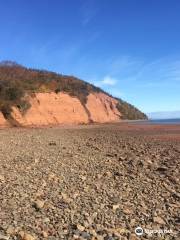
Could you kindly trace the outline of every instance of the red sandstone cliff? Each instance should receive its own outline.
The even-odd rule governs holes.
[[[108,122],[116,122],[120,120],[120,114],[116,106],[117,104],[117,100],[103,93],[92,93],[88,95],[87,100],[85,107],[81,104],[79,99],[71,96],[65,93],[59,93],[57,94],[52,92],[50,93],[37,93],[32,97],[28,96],[28,100],[31,106],[25,114],[21,114],[18,108],[14,107],[11,115],[16,122],[23,126],[40,126],[47,125],[70,124],[76,124],[89,123],[90,121],[95,122],[103,123]],[[3,117],[2,113],[0,113],[0,127],[6,127],[10,125],[8,121]]]

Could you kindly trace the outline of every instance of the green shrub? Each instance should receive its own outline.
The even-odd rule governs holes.
[[[147,119],[147,116],[142,112],[132,105],[120,99],[118,99],[118,101],[117,108],[122,115],[121,118],[123,119],[134,120]]]
[[[24,100],[20,100],[22,101],[18,101],[20,102],[16,105],[22,114],[24,115],[31,106],[31,105],[28,101]]]
[[[9,119],[10,118],[12,109],[11,110],[11,105],[7,103],[2,103],[1,101],[0,110],[4,116],[6,118],[4,119]]]

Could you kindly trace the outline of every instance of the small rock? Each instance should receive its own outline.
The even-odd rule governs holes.
[[[91,239],[91,235],[88,233],[84,231],[81,233],[81,237],[84,239],[89,239],[87,240]]]
[[[35,164],[39,163],[39,159],[36,158],[34,161]]]
[[[67,196],[67,194],[63,193],[61,193],[62,196],[64,201],[69,204],[69,203],[73,201],[72,199]]]
[[[81,180],[84,181],[86,180],[86,176],[80,176]]]
[[[78,223],[77,228],[78,230],[82,232],[85,230],[85,227],[79,224]]]
[[[91,217],[87,217],[87,222],[88,220],[89,225],[93,225],[92,224],[94,221],[95,220]]]
[[[7,236],[0,234],[0,240],[8,240],[9,238],[9,236]]]
[[[104,240],[104,237],[100,235],[98,235],[96,236],[97,240]]]
[[[37,239],[33,236],[27,233],[25,233],[23,239],[24,240],[34,240]]]
[[[89,232],[89,233],[95,237],[97,237],[97,234],[95,230],[94,229],[90,229]]]
[[[131,210],[127,208],[126,208],[122,210],[124,211],[123,212],[128,215],[132,214],[133,213],[132,210]]]
[[[45,180],[42,180],[42,186],[41,184],[42,188],[46,187],[47,184]]]
[[[118,203],[117,205],[113,205],[113,211],[116,211],[120,206]]]
[[[57,183],[59,179],[56,175],[57,174],[51,173],[50,173],[48,177],[48,180],[53,181],[56,183]]]
[[[162,225],[166,224],[164,220],[160,217],[153,217],[153,220],[155,223],[162,224]]]
[[[130,240],[138,240],[139,238],[134,234],[133,233],[130,237]]]
[[[76,199],[79,195],[79,193],[75,192],[73,195],[73,199]]]
[[[20,230],[19,235],[21,238],[22,240],[23,238],[25,233],[23,232],[25,231],[21,231]]]
[[[43,237],[46,238],[48,237],[48,233],[45,231],[43,231],[42,234]]]
[[[112,175],[110,171],[107,171],[106,174],[106,176],[111,177]]]
[[[108,157],[112,157],[117,156],[115,154],[111,153],[106,153],[107,158]]]
[[[38,210],[42,209],[44,206],[44,204],[45,202],[41,200],[36,200],[34,203],[34,207]]]
[[[130,224],[133,225],[136,223],[136,219],[132,218],[130,221]]]
[[[100,179],[102,178],[102,174],[97,174],[97,178]]]
[[[51,180],[55,178],[57,176],[53,173],[50,173],[48,177],[49,180]]]
[[[6,231],[6,232],[8,235],[12,235],[15,234],[16,231],[15,231],[14,227],[10,226],[9,226]]]
[[[20,236],[22,240],[36,240],[36,238],[30,234],[28,233],[23,232],[25,231],[21,231],[19,232],[19,236]]]
[[[0,175],[0,182],[4,182],[5,181],[5,177],[2,175]]]
[[[50,147],[51,146],[53,146],[57,145],[56,142],[53,141],[49,142]]]
[[[45,219],[44,217],[44,223],[49,223],[50,221],[50,219],[46,217]]]
[[[73,239],[79,239],[79,235],[74,234],[73,237]]]

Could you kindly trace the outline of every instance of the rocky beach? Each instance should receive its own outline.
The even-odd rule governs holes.
[[[92,125],[65,127],[28,129],[24,128],[0,129],[0,239],[8,240],[29,240],[46,239],[50,240],[71,239],[107,240],[146,239],[180,239],[179,231],[180,225],[180,194],[179,190],[180,146],[180,125],[169,126],[123,123],[116,124]],[[137,227],[143,228],[143,234],[139,236],[134,232]]]

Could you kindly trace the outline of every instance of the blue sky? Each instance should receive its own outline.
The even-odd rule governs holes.
[[[179,0],[73,0],[1,0],[0,5],[0,60],[12,60],[29,67],[45,69],[55,71],[60,73],[73,75],[99,86],[113,95],[121,98],[135,105],[145,112],[162,111],[174,111],[180,109],[180,4]]]

